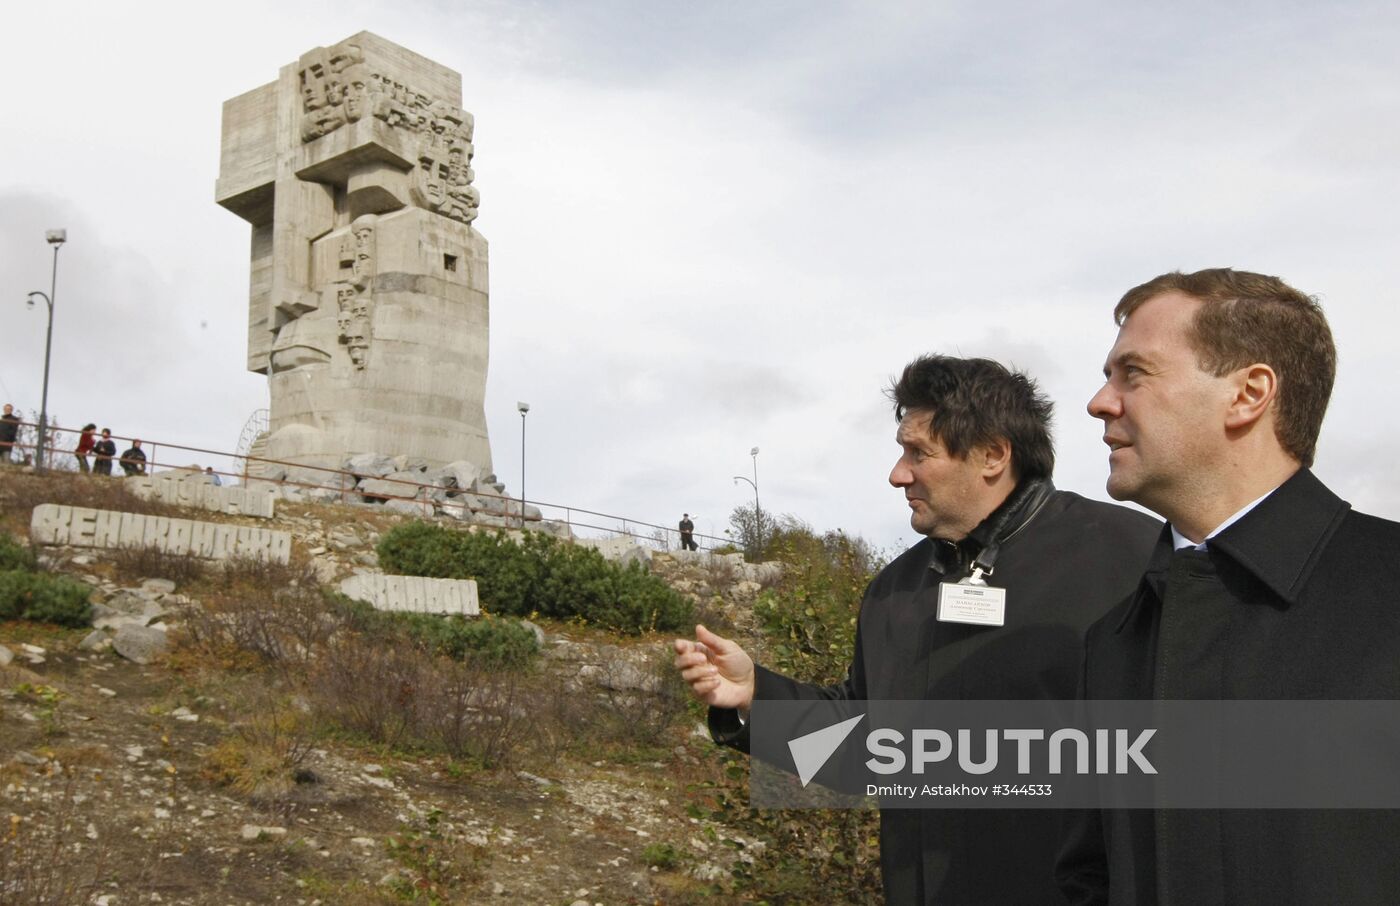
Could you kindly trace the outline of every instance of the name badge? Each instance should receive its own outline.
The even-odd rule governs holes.
[[[976,625],[1005,626],[1006,589],[980,584],[945,583],[941,583],[936,617],[938,621]]]

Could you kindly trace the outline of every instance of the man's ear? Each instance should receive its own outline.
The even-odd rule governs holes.
[[[1277,398],[1279,387],[1277,375],[1268,364],[1256,363],[1239,369],[1232,374],[1234,397],[1226,411],[1225,427],[1230,431],[1249,427],[1263,417]]]
[[[1012,446],[1006,438],[998,438],[990,442],[979,446],[975,448],[973,454],[977,457],[976,461],[983,477],[989,479],[996,479],[1004,473],[1009,473],[1012,463]]]

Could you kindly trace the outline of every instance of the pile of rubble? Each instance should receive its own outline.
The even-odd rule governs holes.
[[[351,503],[378,506],[399,513],[418,517],[440,515],[477,525],[505,528],[520,528],[523,520],[537,530],[568,538],[568,526],[543,519],[539,508],[523,504],[506,494],[504,483],[471,462],[461,460],[431,469],[423,459],[367,453],[347,457],[340,471],[303,466],[260,463],[258,477],[249,479],[248,488],[270,490],[282,499],[295,502]],[[199,472],[192,472],[187,480],[206,480]]]

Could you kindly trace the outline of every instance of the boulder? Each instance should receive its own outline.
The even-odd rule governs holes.
[[[150,578],[142,580],[141,587],[141,591],[147,595],[154,596],[160,596],[173,593],[176,588],[176,583],[172,580],[161,578]]]
[[[95,628],[114,633],[125,627],[146,627],[154,620],[158,620],[161,615],[157,613],[149,617],[143,615],[119,614],[93,619],[92,624]]]
[[[383,505],[385,509],[407,515],[423,517],[432,515],[433,511],[431,505],[419,500],[406,500],[396,498],[385,501]]]
[[[555,521],[544,520],[537,525],[532,527],[536,530],[540,531],[560,539],[568,540],[574,537],[569,527],[566,523]]]
[[[474,494],[466,497],[466,502],[473,512],[480,514],[501,517],[508,517],[518,522],[519,514],[512,500],[507,498]]]
[[[0,668],[7,667],[13,661],[14,655],[8,648],[3,645],[0,645]]]
[[[637,544],[636,540],[628,535],[607,538],[578,539],[577,543],[582,546],[590,547],[599,551],[606,560],[620,563],[637,562],[650,563],[652,556],[652,550]]]
[[[312,488],[329,488],[335,490],[347,490],[354,487],[357,481],[356,476],[342,472],[317,469],[309,467],[300,466],[287,469],[285,476],[286,481],[308,486],[308,492]]]
[[[451,475],[455,479],[454,486],[463,489],[469,489],[475,481],[482,477],[480,467],[468,461],[460,460],[448,464],[436,471]]]
[[[360,482],[357,490],[367,502],[376,501],[382,501],[392,498],[415,498],[420,489],[412,484],[406,484],[399,480],[393,480],[386,478],[367,478]]]
[[[444,516],[463,521],[471,521],[471,510],[462,499],[441,501],[437,507],[438,512]]]
[[[661,690],[662,682],[656,671],[649,671],[635,664],[620,659],[601,665],[586,665],[580,668],[578,674],[582,678],[589,679],[599,686],[617,691],[635,691],[655,693]]]
[[[455,490],[445,487],[425,487],[420,494],[420,499],[424,499],[432,501],[436,503],[441,503],[453,498],[456,494]]]
[[[112,646],[111,639],[106,632],[100,629],[95,629],[85,637],[79,644],[79,648],[84,651],[97,652],[103,651]]]
[[[166,654],[168,645],[167,636],[164,631],[153,627],[134,625],[125,625],[118,629],[113,640],[113,647],[121,656],[137,664],[146,665]]]
[[[358,476],[375,478],[382,477],[403,468],[392,458],[372,453],[361,453],[349,457],[344,461],[343,468],[348,471]]]

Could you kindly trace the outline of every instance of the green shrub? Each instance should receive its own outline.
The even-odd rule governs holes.
[[[517,619],[488,616],[470,619],[459,616],[440,617],[421,614],[402,614],[402,618],[411,635],[438,653],[460,661],[471,662],[484,667],[504,670],[524,668],[539,651],[534,632]]]
[[[554,541],[546,536],[531,536],[523,547],[514,543],[502,533],[475,533],[452,531],[421,522],[413,522],[394,528],[382,538],[377,547],[381,565],[387,572],[441,578],[477,580],[479,597],[496,613],[526,616],[532,608],[527,604],[530,590],[538,580],[541,560]]]
[[[488,615],[477,618],[377,611],[367,603],[351,599],[337,592],[328,594],[332,607],[358,631],[380,638],[389,645],[404,637],[430,652],[491,669],[513,670],[527,667],[539,650],[534,632],[519,620]]]
[[[91,590],[86,584],[60,577],[18,570],[0,571],[0,619],[25,619],[72,627],[88,626],[91,622],[92,608],[88,600]]]
[[[378,546],[379,561],[386,571],[409,575],[476,580],[482,606],[496,614],[525,616],[535,612],[559,620],[581,620],[625,633],[686,628],[693,616],[689,601],[635,563],[624,567],[608,561],[596,550],[559,542],[548,536],[531,532],[518,545],[502,533],[469,533],[418,522],[396,527],[383,537]]]
[[[664,842],[656,842],[644,847],[642,855],[644,861],[648,866],[668,871],[677,867],[681,861],[682,852],[672,844]]]
[[[33,553],[29,548],[7,533],[0,533],[0,571],[19,570],[33,571],[38,566]]]
[[[857,619],[864,590],[882,564],[864,540],[835,530],[819,535],[798,520],[785,515],[774,530],[767,546],[767,554],[785,564],[782,578],[774,588],[763,590],[753,609],[769,640],[772,660],[770,667],[804,680],[819,683],[834,683],[844,678],[853,650]]]

